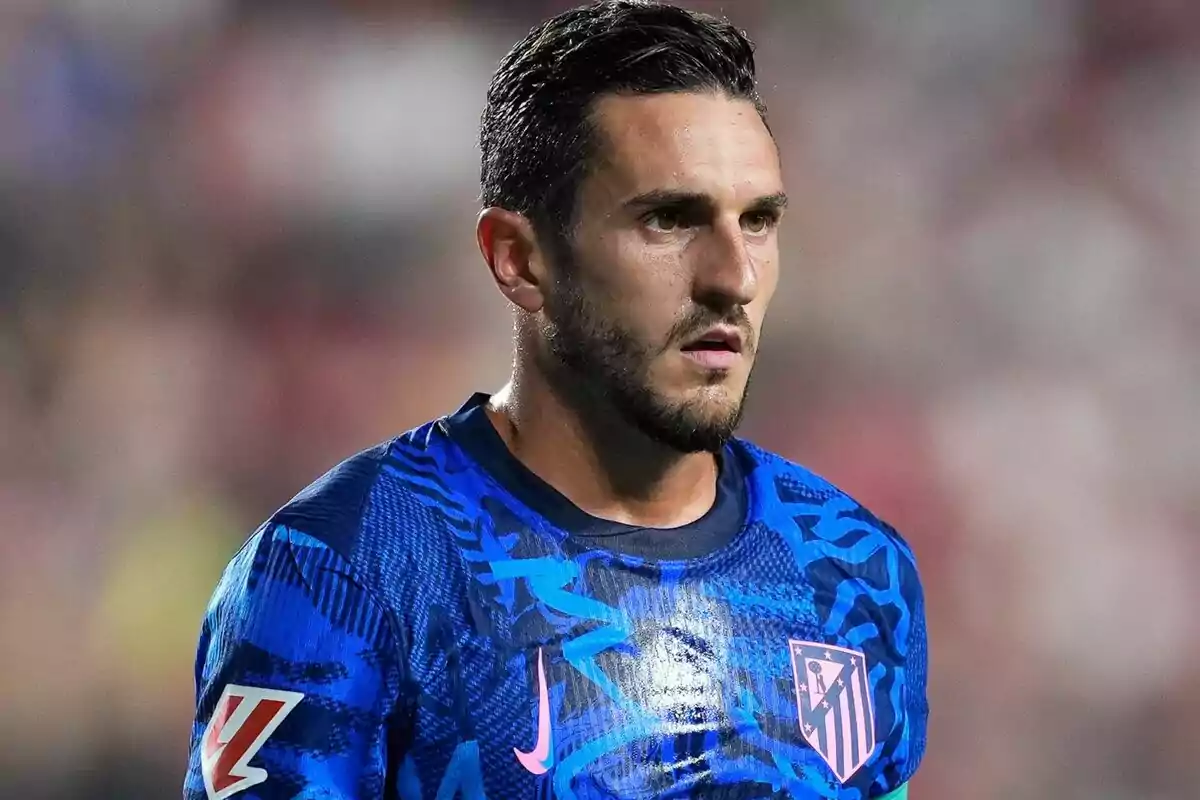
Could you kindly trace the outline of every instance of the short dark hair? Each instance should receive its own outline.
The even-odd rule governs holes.
[[[573,225],[577,195],[597,142],[588,117],[597,99],[604,95],[715,91],[753,102],[765,123],[766,109],[757,91],[753,42],[729,22],[709,15],[644,0],[603,0],[562,13],[538,25],[503,57],[489,87],[480,131],[482,204],[522,213],[530,219],[538,235],[562,242]]]

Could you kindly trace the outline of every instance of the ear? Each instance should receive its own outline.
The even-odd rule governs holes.
[[[544,288],[547,279],[544,260],[530,221],[522,214],[496,207],[482,209],[477,220],[477,243],[499,289],[510,302],[529,313],[535,313],[541,309],[545,301]]]

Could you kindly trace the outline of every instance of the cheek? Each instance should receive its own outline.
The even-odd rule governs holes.
[[[631,261],[627,245],[617,236],[608,235],[596,237],[589,242],[576,244],[576,259],[574,269],[578,283],[595,301],[610,304],[616,304],[624,301],[637,290],[634,285],[636,273],[628,268]]]
[[[779,277],[778,257],[777,253],[772,253],[771,257],[762,259],[759,263],[758,280],[758,293],[752,304],[760,309],[760,316],[771,301],[778,287]]]
[[[612,247],[602,262],[593,262],[594,280],[590,281],[597,298],[628,330],[647,340],[665,335],[675,322],[680,309],[685,306],[690,290],[683,261],[679,253],[654,252],[643,243],[639,244],[626,238],[611,243]]]
[[[772,264],[769,268],[761,270],[758,277],[758,290],[754,298],[745,308],[755,335],[755,351],[762,347],[761,334],[768,311],[778,287],[778,271]]]
[[[648,302],[656,298],[661,299],[686,293],[689,282],[686,250],[677,246],[658,246],[645,243],[639,236],[632,233],[619,239],[608,263],[608,275],[613,284],[626,296]]]

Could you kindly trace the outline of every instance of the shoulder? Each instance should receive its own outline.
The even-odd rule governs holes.
[[[743,460],[748,467],[760,512],[767,516],[794,520],[804,540],[820,542],[828,547],[821,549],[861,555],[869,553],[878,555],[881,550],[895,558],[889,561],[889,571],[897,572],[915,595],[921,593],[916,554],[904,536],[895,528],[840,487],[806,467],[744,440],[736,440]]]
[[[296,592],[314,595],[323,603],[331,598],[350,599],[392,611],[403,604],[404,596],[414,593],[416,581],[404,579],[419,572],[414,566],[414,553],[421,555],[425,567],[446,562],[429,553],[443,549],[441,518],[449,513],[447,495],[432,487],[444,480],[445,447],[432,432],[432,422],[347,457],[312,482],[263,522],[227,564],[213,596],[210,609],[261,605],[263,596],[278,596],[271,607],[286,608]]]
[[[344,556],[349,556],[357,542],[367,501],[381,473],[387,454],[394,444],[394,440],[375,445],[340,462],[302,490],[271,516],[268,524],[272,529],[281,526],[299,531]]]
[[[371,590],[381,575],[394,575],[413,550],[434,548],[447,515],[455,515],[451,448],[435,420],[363,450],[339,462],[308,485],[267,518],[233,558],[227,571],[259,575],[271,560],[278,560],[295,568],[333,570]]]
[[[361,531],[364,510],[391,442],[376,445],[340,462],[306,487],[263,522],[226,566],[210,603],[210,615],[221,609],[240,609],[239,615],[275,613],[289,606],[290,591],[317,592],[325,595],[344,594],[343,590],[329,592],[330,586],[353,586],[366,602],[370,594],[351,566],[351,558]],[[229,617],[228,611],[218,616]]]
[[[874,696],[880,720],[891,719],[893,735],[888,736],[875,762],[888,778],[884,786],[895,791],[916,772],[924,753],[928,713],[927,688],[927,642],[924,595],[913,549],[895,528],[830,481],[803,466],[748,443],[738,441],[753,482],[754,504],[760,520],[785,539],[808,584],[817,588],[813,597],[824,633],[838,636],[838,643],[863,651],[868,661],[881,666],[893,677],[882,680],[903,682],[904,693],[877,691]]]
[[[445,513],[449,510],[452,493],[446,476],[454,470],[447,467],[448,447],[435,422],[430,422],[360,452],[340,462],[306,487],[271,516],[267,524],[271,530],[285,529],[297,532],[329,549],[351,564],[371,563],[379,553],[430,531],[430,516]]]

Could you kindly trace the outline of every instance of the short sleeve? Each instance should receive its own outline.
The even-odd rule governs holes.
[[[389,764],[388,729],[394,713],[400,673],[396,638],[387,611],[358,583],[342,557],[321,542],[301,532],[278,524],[262,528],[228,565],[207,610],[198,647],[196,669],[197,699],[183,796],[191,800],[236,798],[382,798]]]
[[[904,772],[906,781],[910,780],[920,766],[926,749],[929,708],[927,692],[928,677],[928,643],[924,597],[918,582],[916,593],[917,597],[912,609],[912,623],[908,643],[906,662],[905,689],[906,735],[908,750]]]

